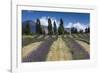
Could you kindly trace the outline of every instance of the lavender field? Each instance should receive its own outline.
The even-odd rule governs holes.
[[[56,61],[79,60],[89,60],[90,58],[90,13],[86,13],[70,12],[48,11],[44,11],[26,10],[22,10],[22,40],[21,38],[22,42],[21,55],[22,62],[41,62],[52,61]]]
[[[22,62],[33,62],[48,61],[61,61],[66,60],[64,61],[71,60],[79,60],[90,59],[90,55],[89,40],[89,34],[75,34],[71,35],[62,35],[58,36],[52,35],[53,36],[44,35],[36,36],[38,37],[32,36],[23,36],[23,41],[22,56]],[[88,38],[88,42],[87,40]],[[27,41],[27,45],[26,43]],[[80,35],[82,36],[79,36]]]

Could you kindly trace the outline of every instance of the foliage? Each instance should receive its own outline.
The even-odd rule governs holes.
[[[53,25],[54,23],[54,34],[57,34],[57,27],[55,21],[54,21]]]
[[[38,34],[42,34],[42,28],[40,22],[40,21],[41,20],[37,19],[36,24],[36,33]]]
[[[60,36],[61,35],[64,34],[64,30],[63,21],[64,20],[60,19],[60,24],[58,28],[58,32]]]
[[[90,33],[90,28],[89,27],[85,29],[85,33]]]
[[[71,33],[77,33],[78,32],[77,29],[78,28],[72,27],[71,29]]]
[[[28,22],[25,27],[25,34],[28,35],[32,32],[30,30],[30,26],[29,22]]]
[[[48,34],[51,35],[53,34],[52,27],[52,23],[50,17],[48,20]]]

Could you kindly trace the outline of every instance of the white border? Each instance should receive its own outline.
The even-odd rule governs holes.
[[[96,37],[95,39],[96,33],[96,20],[95,22],[96,16],[96,12],[95,8],[91,7],[86,7],[85,5],[85,8],[81,6],[82,8],[77,7],[79,6],[69,6],[69,7],[62,5],[64,6],[60,5],[53,6],[51,5],[52,6],[34,5],[16,5],[16,7],[15,11],[12,11],[17,13],[12,13],[13,17],[12,18],[12,25],[13,23],[12,28],[12,49],[13,47],[12,52],[12,70],[13,72],[28,71],[37,71],[48,70],[63,69],[78,68],[84,68],[91,67],[95,66],[96,62],[96,43],[95,45],[96,41]],[[27,10],[31,10],[46,11],[51,11],[66,12],[75,12],[90,13],[90,32],[91,30],[90,37],[90,41],[91,39],[90,44],[91,42],[90,49],[90,60],[78,60],[66,61],[47,62],[42,62],[26,63],[21,63],[21,10],[23,10],[23,9]]]

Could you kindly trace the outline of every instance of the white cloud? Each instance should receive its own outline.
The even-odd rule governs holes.
[[[65,28],[71,28],[71,27],[74,27],[77,28],[78,31],[80,31],[82,29],[84,32],[86,27],[87,28],[89,26],[89,24],[87,25],[81,24],[80,22],[72,23],[72,22],[69,22],[68,24],[64,25]],[[48,26],[48,18],[50,18],[52,23],[52,25],[55,20],[57,27],[59,27],[59,24],[60,23],[59,20],[57,20],[56,18],[53,17],[49,17],[50,16],[46,17],[46,16],[44,16],[38,19],[40,19],[41,25]],[[53,25],[52,26],[53,26]]]
[[[78,29],[78,32],[81,28],[84,32],[86,30],[84,29],[88,26],[82,24],[78,22],[79,23],[76,23],[72,26],[75,27]]]
[[[47,26],[48,24],[48,18],[46,17],[41,17],[40,19],[41,25]]]
[[[69,22],[68,25],[65,25],[65,28],[71,28],[73,24],[72,22]]]
[[[55,22],[57,27],[59,27],[59,21],[53,17],[51,19],[53,25],[54,20]]]
[[[55,21],[58,28],[59,24],[59,21],[53,17],[48,17],[50,16],[46,17],[45,16],[40,18],[39,17],[41,24],[41,25],[48,26],[48,18],[50,18],[53,25],[54,20]]]
[[[84,32],[86,27],[87,28],[89,25],[85,25],[80,23],[80,22],[75,23],[69,22],[71,23],[67,23],[69,24],[64,27],[69,28],[73,27],[77,28],[78,32],[79,31],[82,29]]]

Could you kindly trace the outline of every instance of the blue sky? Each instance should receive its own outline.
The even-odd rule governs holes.
[[[83,13],[69,12],[58,12],[44,11],[40,11],[26,10],[22,10],[22,21],[30,20],[35,21],[38,17],[41,21],[41,23],[44,22],[42,23],[47,25],[47,19],[50,18],[51,18],[54,22],[55,20],[58,25],[59,23],[60,18],[62,18],[64,23],[64,26],[70,26],[75,24],[75,26],[78,25],[78,27],[82,27],[82,29],[84,25],[85,26],[90,25],[90,14],[88,13]],[[80,26],[81,25],[83,26]]]

